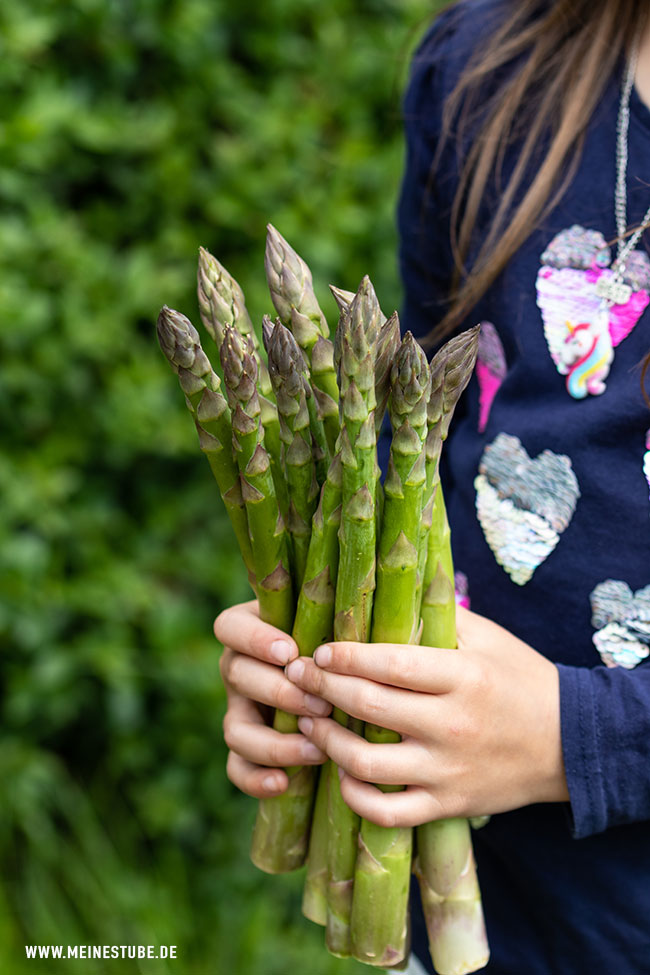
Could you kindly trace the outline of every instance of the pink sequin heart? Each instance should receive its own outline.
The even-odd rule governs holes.
[[[596,293],[598,279],[612,279],[615,273],[611,268],[612,254],[601,232],[575,225],[557,235],[542,255],[536,284],[538,305],[542,315],[545,336],[551,356],[559,373],[566,377],[566,387],[571,396],[578,399],[603,393],[614,356],[614,349],[633,330],[650,301],[650,260],[644,251],[634,251],[628,258],[624,280],[633,290],[628,302],[620,305],[610,305]]]

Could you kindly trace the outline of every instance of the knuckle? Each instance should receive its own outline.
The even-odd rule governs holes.
[[[242,657],[238,654],[232,651],[228,656],[225,667],[226,669],[225,682],[231,687],[237,689],[241,681]]]
[[[489,667],[481,659],[473,659],[469,665],[464,670],[466,686],[470,688],[473,694],[481,698],[485,696],[489,691],[491,686],[491,672]]]
[[[404,678],[406,676],[406,661],[402,658],[406,655],[401,654],[395,649],[389,649],[386,660],[387,675],[391,681],[397,678]]]
[[[430,796],[430,805],[431,809],[430,816],[431,821],[438,821],[450,818],[450,808],[448,802],[441,796],[439,792],[437,792]]]
[[[300,702],[300,692],[291,684],[287,680],[283,680],[276,692],[274,705],[282,710],[294,713],[302,713],[307,710]]]
[[[273,738],[268,744],[266,758],[268,759],[263,764],[273,767],[281,767],[284,765],[288,764],[287,756],[283,753],[286,749],[285,743]]]
[[[362,781],[373,782],[377,768],[372,753],[364,749],[360,749],[351,754],[349,764],[349,772],[356,778]]]
[[[478,736],[478,723],[472,715],[466,712],[462,712],[451,716],[448,723],[447,730],[449,737],[458,742],[463,742],[465,746],[471,744]]]
[[[339,643],[334,645],[332,656],[332,665],[335,670],[345,673],[354,671],[355,655],[355,648],[353,644],[347,643]]]
[[[379,720],[385,713],[385,705],[384,696],[381,688],[377,685],[369,683],[363,687],[359,694],[359,702],[360,708],[364,713],[373,723],[378,724],[383,723]]]
[[[322,671],[310,661],[306,661],[305,677],[308,684],[310,692],[320,695],[327,685],[327,679],[328,675]]]
[[[419,678],[421,677],[423,662],[421,658],[410,652],[406,653],[402,652],[395,652],[394,657],[395,676],[400,678],[400,684],[406,684],[407,687],[417,687]]]

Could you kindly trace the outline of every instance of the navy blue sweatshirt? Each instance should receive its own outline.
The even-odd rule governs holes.
[[[650,550],[650,411],[641,394],[639,364],[650,348],[650,259],[642,244],[627,263],[626,290],[612,306],[598,294],[613,276],[615,225],[616,126],[621,86],[621,74],[611,78],[605,96],[591,121],[575,178],[555,209],[539,224],[463,326],[484,322],[478,368],[459,407],[445,451],[445,488],[458,579],[473,609],[499,623],[555,662],[559,668],[562,744],[571,803],[532,806],[497,816],[473,836],[492,955],[486,972],[502,975],[639,975],[650,972]],[[429,175],[441,128],[441,109],[473,49],[499,15],[495,0],[468,0],[439,18],[416,55],[405,103],[407,162],[399,212],[405,302],[401,322],[417,336],[427,335],[443,314],[452,271],[448,215],[459,177],[452,144],[445,150],[433,182]],[[628,227],[639,223],[650,203],[650,109],[632,92],[627,181]],[[416,955],[431,969],[421,918],[414,918]]]

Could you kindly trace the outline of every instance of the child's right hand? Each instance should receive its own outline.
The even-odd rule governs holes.
[[[330,714],[331,706],[321,699],[304,693],[286,678],[283,667],[298,655],[298,648],[290,636],[260,620],[257,600],[233,606],[223,611],[215,620],[214,631],[217,639],[225,645],[220,667],[228,698],[228,705],[223,725],[225,740],[229,750],[226,772],[229,778],[241,791],[259,798],[281,794],[288,787],[288,777],[283,767],[311,764],[322,764],[327,756],[301,734],[283,734],[271,728],[273,709],[279,708],[297,715],[320,717]]]

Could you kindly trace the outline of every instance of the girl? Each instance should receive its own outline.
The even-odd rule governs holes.
[[[335,643],[300,661],[292,638],[260,622],[253,603],[227,609],[215,623],[216,636],[226,645],[221,668],[230,699],[224,727],[229,748],[228,775],[239,788],[254,796],[278,794],[287,786],[282,766],[334,758],[343,771],[342,795],[360,815],[384,825],[414,825],[436,818],[492,814],[491,822],[474,837],[491,953],[485,972],[506,975],[636,975],[650,971],[650,674],[650,508],[647,485],[650,414],[640,382],[649,339],[650,265],[643,234],[650,223],[650,21],[646,2],[627,0],[460,0],[439,17],[416,56],[405,104],[408,154],[399,215],[405,299],[402,324],[424,340],[438,322],[436,338],[478,321],[484,322],[478,368],[458,411],[446,452],[444,478],[456,567],[466,576],[471,610],[458,606],[458,651]],[[327,717],[332,705],[403,734],[399,745],[369,745]],[[280,736],[265,725],[262,704],[301,714],[301,735]],[[414,948],[427,966],[426,944],[416,919]],[[369,782],[407,784],[405,792],[382,793]]]

